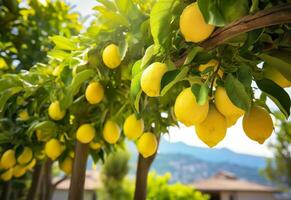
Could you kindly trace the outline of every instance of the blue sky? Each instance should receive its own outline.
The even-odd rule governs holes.
[[[272,137],[265,142],[263,146],[251,140],[247,137],[243,131],[241,123],[242,119],[241,117],[236,125],[228,129],[227,134],[225,138],[216,148],[221,148],[225,147],[230,149],[236,152],[245,153],[256,155],[268,156],[272,156],[272,152],[267,148],[269,142],[275,138],[275,134],[273,133]],[[192,145],[203,147],[207,146],[199,140],[195,133],[194,127],[186,128],[188,127],[181,126],[181,128],[170,128],[170,134],[166,138],[172,142],[181,141],[187,144]],[[77,11],[84,16],[89,15],[93,13],[91,8],[98,4],[96,0],[67,0],[71,5],[75,5],[74,11]],[[290,94],[290,89],[289,92]]]

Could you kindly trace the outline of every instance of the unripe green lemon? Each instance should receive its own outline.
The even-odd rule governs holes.
[[[216,107],[220,113],[227,117],[228,116],[241,116],[243,115],[245,111],[238,107],[234,105],[230,99],[229,98],[225,89],[226,88],[220,87],[219,86],[216,90],[215,95],[215,103]]]
[[[54,160],[59,157],[62,153],[63,149],[62,144],[56,139],[50,139],[45,145],[45,152],[47,156],[53,160]]]
[[[28,147],[25,147],[23,151],[19,157],[17,158],[17,162],[22,165],[24,165],[28,163],[30,161],[31,161],[33,154],[32,150]]]
[[[1,165],[3,169],[7,169],[12,167],[14,166],[16,162],[15,155],[15,151],[11,149],[6,151],[5,151],[2,156],[1,159]]]
[[[110,144],[115,144],[118,140],[120,136],[120,132],[121,132],[120,128],[117,123],[111,120],[108,120],[105,124],[103,130],[103,136],[104,140]]]
[[[1,178],[3,181],[7,181],[11,180],[11,179],[13,175],[13,168],[11,168],[5,171],[5,172],[1,174]]]
[[[95,136],[96,132],[94,128],[91,124],[84,124],[80,126],[77,131],[76,136],[78,141],[82,143],[90,143],[93,139]]]
[[[131,115],[127,117],[124,123],[123,128],[124,133],[128,139],[134,140],[141,136],[144,130],[144,123],[143,119],[137,119],[135,115],[136,114],[131,114]]]
[[[195,43],[200,42],[206,39],[210,36],[213,31],[215,27],[212,25],[206,23],[200,10],[198,6],[197,2],[191,4],[184,9],[180,17],[180,29],[184,37],[187,42],[191,42],[190,41]]]
[[[180,93],[176,99],[174,107],[174,112],[177,119],[179,121],[188,126],[194,125],[200,123],[206,119],[208,112],[209,108],[209,104],[208,100],[204,105],[199,105],[196,101],[195,95],[192,93],[191,88],[186,88]]]
[[[102,85],[98,82],[92,82],[94,83],[90,83],[86,89],[85,94],[85,96],[87,100],[90,104],[97,104],[102,101],[102,100],[104,97],[104,90]]]
[[[59,166],[60,168],[65,174],[70,175],[72,173],[73,163],[73,159],[70,157],[65,158],[62,162],[59,162]]]
[[[263,107],[257,106],[253,106],[250,111],[250,112],[245,114],[243,118],[243,127],[244,131],[249,138],[261,144],[263,144],[264,143],[266,139],[270,137],[273,131],[273,124],[272,119],[270,115]]]
[[[102,55],[103,61],[106,66],[111,69],[117,68],[120,64],[121,62],[121,58],[118,46],[114,44],[110,44],[103,50],[103,54]]]
[[[222,140],[223,140],[226,134],[227,128],[227,123],[225,117],[218,111],[214,105],[211,105],[208,114],[206,118],[203,122],[196,125],[195,127],[196,133],[200,140],[201,140],[207,145],[210,147],[214,147],[215,146]]]
[[[19,119],[22,121],[26,121],[30,118],[28,113],[27,110],[21,110],[18,115]]]
[[[13,168],[13,176],[16,178],[23,176],[26,172],[26,167],[25,166],[17,165]]]
[[[61,110],[60,106],[59,101],[54,101],[56,102],[51,103],[48,110],[49,115],[51,119],[55,120],[59,120],[63,119],[66,113],[66,112]]]
[[[157,62],[156,62],[152,64],[143,71],[141,78],[141,87],[143,91],[147,96],[152,97],[156,97],[160,95],[161,83],[161,81],[163,76],[167,71],[167,65],[163,63]]]
[[[145,158],[152,156],[157,150],[158,144],[156,136],[152,133],[150,132],[146,132],[138,139],[137,146],[139,153]]]

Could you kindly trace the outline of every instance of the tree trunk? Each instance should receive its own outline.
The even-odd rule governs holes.
[[[86,171],[87,159],[88,154],[89,146],[88,144],[83,144],[77,141],[75,149],[75,156],[73,166],[73,172],[72,174],[70,188],[69,193],[68,200],[83,200],[84,187]]]
[[[39,192],[40,187],[41,183],[41,181],[43,174],[43,165],[39,164],[37,164],[34,168],[33,174],[32,177],[32,182],[26,199],[29,200],[35,200]]]
[[[52,167],[53,161],[49,159],[48,159],[45,164],[44,169],[44,179],[42,185],[43,183],[44,189],[44,193],[42,197],[45,200],[51,200],[53,195],[53,191],[52,176]]]
[[[147,158],[144,158],[140,153],[138,157],[138,162],[136,174],[136,180],[135,187],[134,200],[146,200],[147,192],[147,179],[149,170],[156,156],[156,152],[155,154]],[[159,138],[157,138],[158,140],[158,147],[159,145]]]
[[[6,182],[3,186],[2,193],[0,199],[3,200],[10,200],[9,197],[10,197],[11,187],[11,182],[10,181]]]

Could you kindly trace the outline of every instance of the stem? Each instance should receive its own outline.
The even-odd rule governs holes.
[[[75,149],[75,156],[73,166],[73,171],[71,179],[71,184],[70,186],[68,200],[81,200],[83,199],[84,187],[86,171],[87,158],[89,149],[89,145],[87,144],[83,144],[77,141],[77,143]]]
[[[156,156],[156,152],[155,154],[147,158],[145,158],[140,154],[139,153],[138,160],[138,164],[136,174],[136,180],[135,187],[134,200],[146,200],[147,190],[147,179],[149,170]],[[159,142],[159,137],[158,139],[158,144]]]
[[[32,177],[32,182],[26,199],[29,200],[35,200],[40,188],[42,176],[43,176],[43,165],[37,164],[34,168],[33,174]]]

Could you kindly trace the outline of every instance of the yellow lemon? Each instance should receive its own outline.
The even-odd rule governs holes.
[[[104,90],[102,85],[98,82],[92,82],[94,83],[90,83],[86,89],[85,94],[85,96],[87,100],[90,104],[97,104],[102,101],[102,100],[104,97]]]
[[[26,169],[29,170],[33,169],[36,164],[36,160],[34,157],[28,165],[26,165]]]
[[[174,112],[177,119],[179,121],[188,126],[194,125],[200,123],[206,119],[209,108],[209,104],[208,101],[203,105],[198,105],[196,101],[195,95],[192,93],[191,88],[186,88],[180,93],[176,99],[174,107]]]
[[[141,155],[145,158],[146,158],[153,155],[157,150],[158,144],[156,136],[152,133],[150,132],[145,132],[139,139],[137,145],[138,150]]]
[[[270,137],[273,131],[273,124],[272,119],[270,115],[263,107],[257,106],[253,106],[250,111],[250,112],[245,114],[243,118],[243,127],[244,131],[249,138],[261,144],[263,144],[264,143],[266,139]]]
[[[11,149],[6,151],[5,151],[2,156],[1,159],[1,165],[3,169],[7,169],[12,167],[14,166],[16,162],[15,155],[15,151]]]
[[[180,17],[180,30],[184,37],[187,42],[193,42],[195,43],[200,42],[208,38],[214,30],[215,26],[206,23],[200,10],[197,3],[192,3],[184,9]]]
[[[281,87],[284,88],[291,87],[291,82],[284,77],[276,68],[271,66],[267,64],[265,64],[264,67],[263,71],[264,75],[264,77],[271,80]]]
[[[220,87],[219,86],[216,90],[215,95],[215,103],[216,107],[220,113],[221,113],[225,116],[231,116],[235,115],[236,116],[240,116],[244,114],[244,110],[234,105],[230,99],[229,98],[225,89],[226,88]]]
[[[124,133],[128,139],[134,140],[138,138],[143,133],[144,129],[144,123],[143,119],[137,119],[135,115],[136,114],[131,114],[131,115],[127,117],[124,123],[123,128]]]
[[[26,167],[20,165],[16,165],[13,169],[13,176],[17,178],[23,176],[26,172]]]
[[[76,136],[78,141],[82,143],[90,143],[93,139],[95,136],[96,132],[94,127],[90,124],[84,124],[80,126],[77,131]]]
[[[207,63],[205,64],[201,64],[198,68],[199,71],[202,72],[208,68],[211,67],[215,68],[214,69],[214,71],[216,71],[218,66],[218,61],[213,59],[211,60]],[[223,75],[223,72],[220,68],[218,71],[219,78],[220,77],[224,76]]]
[[[62,171],[68,175],[70,175],[72,173],[73,163],[73,159],[70,157],[65,158],[62,162],[59,162],[59,166]]]
[[[103,54],[102,55],[103,61],[106,66],[111,69],[117,68],[120,64],[121,62],[121,58],[118,46],[114,44],[110,44],[103,50]]]
[[[94,141],[90,142],[90,144],[89,145],[91,149],[96,150],[100,149],[102,146],[102,144],[98,142],[92,142]]]
[[[18,115],[19,119],[22,121],[27,121],[29,119],[29,115],[27,111],[28,110],[21,110]]]
[[[223,140],[226,134],[227,128],[227,123],[225,117],[216,109],[214,105],[211,105],[206,119],[201,123],[196,125],[195,127],[196,133],[200,140],[201,140],[207,145],[210,147],[214,147],[215,146],[222,140]]]
[[[37,129],[35,132],[37,140],[39,141],[43,141],[42,142],[49,140],[47,139],[50,139],[50,136],[43,133],[45,132],[41,131],[43,130]]]
[[[28,147],[25,147],[23,151],[19,157],[18,156],[17,161],[18,163],[23,165],[29,163],[27,162],[31,161],[33,154],[32,150]]]
[[[111,144],[115,144],[118,140],[120,136],[120,128],[117,123],[111,120],[108,120],[105,124],[103,130],[103,137],[105,141]]]
[[[56,102],[51,103],[48,110],[49,115],[51,119],[55,120],[59,120],[63,119],[66,113],[66,112],[61,110],[60,106],[59,101],[54,101]]]
[[[45,145],[45,152],[47,156],[53,160],[54,160],[59,157],[62,153],[63,149],[62,144],[56,139],[52,139],[48,141]]]
[[[1,174],[1,178],[3,181],[7,181],[11,180],[11,179],[13,175],[13,168],[11,168],[9,169],[3,173]]]
[[[235,125],[235,124],[237,121],[241,116],[242,115],[232,115],[230,116],[225,116],[227,125],[227,129],[228,128],[232,126]]]
[[[167,65],[163,63],[157,62],[156,62],[152,64],[143,71],[141,78],[141,87],[143,91],[147,96],[152,97],[156,97],[160,95],[161,83],[162,78],[163,76],[167,71]]]

